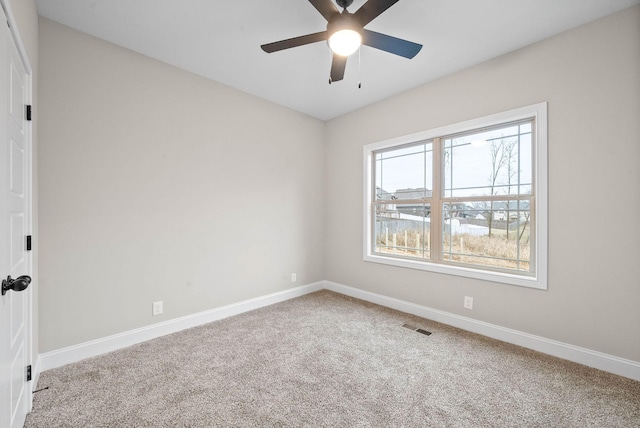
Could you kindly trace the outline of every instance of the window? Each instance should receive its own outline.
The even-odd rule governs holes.
[[[546,289],[546,211],[547,198],[546,173],[546,103],[536,105],[395,139],[372,144],[365,147],[365,228],[364,260],[537,288]]]

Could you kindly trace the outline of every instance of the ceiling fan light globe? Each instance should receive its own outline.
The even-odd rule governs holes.
[[[349,56],[358,50],[362,43],[362,37],[360,33],[351,29],[345,29],[334,32],[330,37],[328,41],[329,47],[335,54],[343,56]]]

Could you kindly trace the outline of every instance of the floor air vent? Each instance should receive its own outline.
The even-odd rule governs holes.
[[[432,333],[423,329],[413,326],[409,324],[406,323],[401,326],[408,329],[409,329],[428,336],[432,334]]]

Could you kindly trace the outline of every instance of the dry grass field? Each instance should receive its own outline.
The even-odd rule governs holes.
[[[487,266],[512,270],[529,271],[530,252],[529,229],[527,228],[523,231],[510,231],[508,240],[506,230],[502,229],[493,229],[491,237],[484,235],[457,234],[452,236],[445,235],[442,248],[444,260],[469,264]],[[379,236],[377,242],[377,252],[426,259],[430,258],[430,233],[422,234],[415,230],[405,230],[404,233],[391,234],[387,242],[386,236]],[[518,244],[517,238],[521,238]]]

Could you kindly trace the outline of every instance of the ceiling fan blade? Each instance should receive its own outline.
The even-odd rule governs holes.
[[[422,45],[402,39],[364,29],[363,32],[363,44],[384,51],[410,59],[414,57],[421,50]]]
[[[332,60],[330,75],[330,83],[342,80],[344,76],[347,60],[348,57],[334,54]]]
[[[308,0],[328,22],[329,21],[336,16],[341,14],[340,13],[334,4],[331,0]]]
[[[328,36],[327,31],[320,32],[306,35],[288,39],[261,45],[261,47],[265,52],[270,53],[282,50],[300,46],[317,42],[327,40]]]
[[[373,20],[393,5],[400,0],[368,0],[363,6],[354,13],[354,16],[363,27]]]

